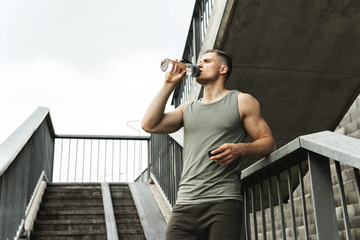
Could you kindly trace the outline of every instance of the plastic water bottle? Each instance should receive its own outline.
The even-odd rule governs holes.
[[[161,70],[165,72],[167,71],[171,71],[171,70],[173,67],[173,65],[177,65],[181,69],[185,69],[187,72],[187,74],[193,77],[197,77],[199,75],[200,71],[199,67],[196,65],[192,64],[189,62],[185,60],[184,60],[180,62],[176,61],[166,58],[161,63],[161,67],[160,65]]]

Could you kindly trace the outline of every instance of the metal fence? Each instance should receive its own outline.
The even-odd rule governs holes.
[[[360,237],[358,220],[360,216],[360,196],[359,187],[360,179],[359,175],[360,161],[360,140],[329,132],[321,132],[314,134],[303,136],[286,145],[269,156],[246,169],[242,173],[246,235],[246,239],[356,239]]]
[[[187,38],[184,51],[182,58],[190,61],[193,63],[197,63],[201,45],[203,41],[209,21],[211,14],[214,0],[197,0],[195,6]],[[177,107],[186,101],[188,97],[193,79],[194,78],[190,76],[186,76],[176,88],[174,92],[173,104]]]
[[[151,139],[152,146],[151,153],[152,164],[151,167],[151,176],[153,180],[157,183],[163,192],[172,207],[175,203],[177,198],[178,186],[180,181],[182,170],[182,147],[168,135],[164,134],[152,134]]]
[[[50,178],[52,174],[53,164],[54,132],[49,113],[49,109],[40,107],[7,139],[0,145],[0,239],[13,239],[19,226],[21,219],[25,219],[25,213],[26,207],[30,199],[37,184],[40,174],[44,171]]]
[[[95,136],[65,135],[56,135],[55,144],[53,182],[133,182],[145,171],[150,164],[149,151],[149,136]]]

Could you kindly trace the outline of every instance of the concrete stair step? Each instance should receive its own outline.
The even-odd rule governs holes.
[[[85,224],[73,224],[75,223],[67,224],[39,224],[37,223],[34,229],[34,231],[43,231],[41,232],[50,231],[61,231],[63,232],[76,231],[88,232],[93,231],[105,231],[106,233],[106,227],[105,222],[103,223],[99,223],[93,224],[95,223]]]
[[[55,201],[45,202],[41,204],[41,207],[43,207],[39,210],[50,208],[55,208],[70,207],[74,206],[79,207],[99,206],[103,206],[103,202],[102,199],[94,199],[90,201]]]
[[[81,185],[65,186],[49,185],[49,187],[46,191],[50,193],[55,192],[73,192],[80,191],[78,192],[93,191],[101,191],[101,186],[99,185]]]
[[[358,204],[348,204],[347,207],[347,209],[349,217],[351,217],[360,216],[360,205]],[[336,215],[338,219],[342,219],[343,217],[343,210],[341,206],[337,206],[339,207],[336,207]]]
[[[43,203],[42,204],[40,210],[44,210],[54,208],[61,208],[76,207],[80,208],[93,207],[98,207],[103,206],[103,202],[102,199],[93,199],[90,201],[60,201],[62,200],[56,201],[50,201]],[[129,206],[134,206],[132,199],[122,199],[119,201],[113,202],[114,208],[119,208]]]
[[[80,190],[76,190],[76,189],[71,191],[65,190],[58,191],[55,189],[50,190],[52,191],[47,191],[44,195],[44,201],[47,201],[47,199],[85,199],[101,199],[102,201],[102,193],[100,188],[98,189]],[[130,191],[125,191],[129,188],[126,188],[122,187],[123,190],[112,193],[113,198],[126,199],[132,199],[132,197]]]
[[[106,239],[106,230],[99,230],[87,231],[75,230],[72,230],[68,231],[36,231],[32,232],[32,236],[31,239],[36,239],[36,237],[43,236],[60,237],[64,237],[63,239],[67,239],[66,237],[81,237],[85,239],[97,239],[101,238]]]
[[[358,204],[359,204],[359,200],[357,191],[353,191],[351,192],[345,192],[345,196],[346,202],[347,205]],[[336,195],[335,198],[335,205],[337,206],[341,206],[341,202],[340,195]]]
[[[90,198],[94,197],[96,198],[100,196],[101,198],[102,194],[101,191],[97,190],[95,191],[91,191],[91,190],[89,191],[73,191],[69,192],[65,191],[57,192],[46,192],[44,196],[46,198],[64,198],[62,197],[69,198]]]
[[[39,211],[39,216],[46,215],[97,215],[104,214],[104,212],[103,207],[93,207],[81,209],[82,208],[76,208],[75,206],[75,209],[55,209],[47,211]],[[132,214],[137,213],[136,207],[134,206],[127,206],[125,207],[119,208],[115,208],[114,211],[115,214]]]
[[[43,221],[42,223],[37,223],[35,229],[34,227],[34,231],[67,231],[65,232],[72,231],[82,231],[86,232],[91,231],[106,231],[106,227],[105,222],[101,222],[95,223],[94,222],[88,223],[77,223],[71,222],[67,224],[61,223],[54,224],[50,224],[47,222]],[[141,229],[141,224],[133,219],[133,221],[131,222],[123,222],[119,221],[117,222],[117,226],[118,232],[127,234],[130,230],[131,233],[135,232],[138,233],[138,229]]]
[[[79,234],[77,235],[70,236],[66,235],[65,236],[59,235],[53,235],[55,236],[47,235],[37,235],[31,238],[31,240],[80,240],[78,239],[85,240],[107,240],[107,236],[105,235],[99,235],[83,234]],[[126,233],[128,234],[123,234],[119,235],[119,239],[124,240],[146,240],[145,236],[143,234],[131,233]]]
[[[105,219],[104,214],[104,213],[100,214],[92,214],[72,215],[71,214],[65,215],[51,215],[45,214],[47,215],[38,215],[37,218],[39,220],[74,220],[72,219],[81,220],[90,220],[94,219],[97,220],[101,219]],[[138,215],[134,213],[127,213],[129,214],[124,213],[122,214],[115,214],[116,220],[129,219],[138,219]]]
[[[36,220],[35,223],[41,225],[48,225],[65,224],[105,224],[105,219],[62,219],[64,220],[58,219],[54,219],[52,220]]]
[[[55,236],[49,235],[33,235],[31,238],[31,240],[81,240],[107,240],[107,236],[102,234],[100,235],[83,234],[79,234],[77,235],[70,236],[64,235],[53,235]]]
[[[104,223],[105,225],[105,219],[67,219],[59,220],[61,219],[57,219],[53,220],[36,220],[36,224],[54,225],[57,224],[102,224]],[[137,223],[139,219],[135,218],[123,218],[121,219],[116,219],[116,223],[119,224],[130,224]]]
[[[57,239],[61,240],[66,239],[106,239],[106,228],[101,187],[100,185],[78,185],[74,184],[66,185],[50,184],[46,190],[37,217],[31,239]],[[110,185],[119,239],[130,239],[134,240],[139,239],[144,240],[145,238],[143,231],[133,199],[128,186],[123,184],[115,185]]]
[[[75,183],[77,184],[65,183],[62,184],[58,183],[50,183],[47,188],[47,192],[48,191],[56,190],[54,191],[66,189],[69,190],[76,190],[93,189],[101,189],[101,184],[97,183]]]
[[[64,206],[41,206],[40,211],[46,212],[61,211],[82,211],[84,212],[92,210],[99,210],[99,211],[103,210],[103,206],[102,205],[98,206],[90,206],[92,205],[84,206],[70,205],[66,206],[66,205]]]
[[[354,216],[349,219],[350,227],[351,229],[355,229],[359,228],[360,230],[360,216]],[[345,230],[345,226],[344,219],[338,219],[339,230]]]

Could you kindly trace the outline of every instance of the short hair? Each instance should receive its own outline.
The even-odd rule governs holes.
[[[231,56],[227,53],[223,51],[216,49],[209,49],[205,51],[205,55],[207,53],[214,53],[218,56],[224,60],[225,64],[228,68],[228,70],[225,77],[226,77],[226,81],[230,76],[232,71],[232,61]]]

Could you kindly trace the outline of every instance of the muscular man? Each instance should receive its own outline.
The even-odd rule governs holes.
[[[261,116],[259,103],[255,98],[248,94],[226,89],[224,84],[231,74],[232,62],[228,54],[218,50],[207,50],[199,62],[200,74],[195,80],[204,87],[204,94],[202,99],[181,105],[171,112],[164,113],[166,103],[171,93],[186,74],[185,70],[176,67],[166,74],[164,85],[151,103],[142,121],[142,128],[149,133],[168,133],[175,132],[184,126],[183,171],[179,186],[178,197],[166,230],[166,239],[171,240],[206,239],[240,239],[240,235],[242,216],[240,185],[240,166],[242,157],[257,159],[264,157],[276,149],[275,143],[270,128]],[[254,140],[250,143],[243,143],[247,133]],[[210,149],[212,156],[207,156]]]

